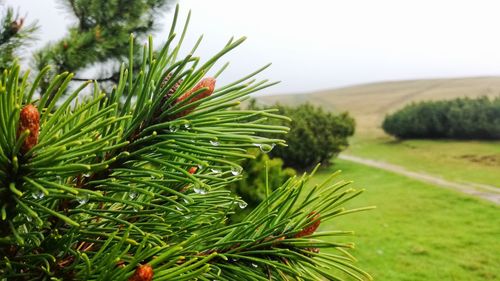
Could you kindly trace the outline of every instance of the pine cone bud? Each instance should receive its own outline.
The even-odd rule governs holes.
[[[163,106],[168,100],[171,96],[172,97],[182,83],[184,79],[179,79],[167,92],[163,97],[161,101],[160,106],[157,110],[154,115],[156,119],[161,115],[161,111]],[[166,86],[172,77],[172,73],[169,73],[162,82],[160,86],[162,88],[166,87]],[[175,100],[172,104],[167,107],[168,108],[175,104]]]
[[[139,265],[134,273],[128,280],[129,281],[151,281],[153,278],[154,273],[152,267],[148,264],[144,265]]]
[[[24,21],[24,18],[20,18],[19,20],[15,20],[12,22],[11,23],[11,31],[14,35],[15,34],[20,30],[23,25]]]
[[[189,171],[190,174],[195,174],[197,170],[197,167],[194,167],[194,166],[190,168]]]
[[[299,238],[301,237],[310,235],[314,233],[320,225],[321,221],[320,218],[320,214],[313,211],[314,212],[309,213],[307,217],[309,222],[315,221],[313,223],[303,229],[298,233],[295,236],[295,238]]]
[[[163,99],[163,101],[165,101],[173,95],[183,81],[183,79],[179,79],[169,90],[165,95]],[[166,86],[172,77],[172,75],[170,72],[163,81],[160,86],[162,88]]]
[[[185,100],[189,99],[189,103],[192,103],[209,96],[214,92],[216,80],[215,79],[211,77],[207,77],[207,78],[202,79],[197,85],[187,92],[181,96],[176,100],[176,103],[179,103]],[[185,116],[191,112],[196,108],[192,107],[181,112],[175,116],[175,118],[179,118]],[[190,99],[191,95],[202,88],[207,88],[206,90],[196,95],[195,97],[191,98]]]
[[[22,144],[21,150],[24,154],[28,151],[38,143],[39,130],[40,126],[40,118],[39,113],[37,109],[34,105],[30,104],[23,107],[20,113],[19,128],[18,126],[17,136],[19,137],[25,130],[29,130],[31,132],[24,141],[23,146]]]

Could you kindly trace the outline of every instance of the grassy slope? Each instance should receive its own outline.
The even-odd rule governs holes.
[[[376,205],[377,209],[371,211],[340,217],[327,226],[323,224],[324,228],[355,230],[357,235],[347,240],[356,241],[357,247],[351,252],[359,259],[358,266],[369,272],[377,280],[499,280],[500,276],[500,243],[498,239],[500,231],[498,220],[500,208],[491,204],[453,192],[422,183],[391,173],[337,159],[335,167],[320,171],[312,180],[319,183],[334,170],[339,169],[343,170],[342,179],[357,179],[353,186],[367,188],[366,192],[354,200],[352,206],[359,207]]]

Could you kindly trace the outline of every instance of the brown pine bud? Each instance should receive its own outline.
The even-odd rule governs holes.
[[[185,93],[176,100],[176,103],[179,103],[185,100],[190,100],[187,102],[191,103],[195,102],[203,98],[210,96],[214,92],[216,80],[212,77],[208,77],[201,80],[197,85],[187,92]],[[179,118],[185,116],[193,111],[197,107],[192,107],[177,114],[174,118]],[[191,95],[202,88],[208,88],[202,92],[197,94],[195,97],[191,97]]]
[[[39,130],[40,126],[40,118],[39,113],[37,109],[34,105],[30,104],[23,107],[20,113],[19,125],[17,133],[18,138],[24,131],[29,130],[30,133],[25,140],[21,148],[21,152],[25,153],[28,151],[38,143]]]
[[[172,97],[182,83],[184,79],[179,79],[165,94],[162,99],[159,107],[156,111],[154,115],[156,120],[160,116],[162,112],[161,113],[162,108],[167,101]],[[162,88],[166,87],[166,86],[172,77],[172,73],[169,73],[162,82],[160,86]],[[175,104],[175,101],[166,107],[169,108],[174,104]],[[155,121],[159,121],[161,120],[157,120]]]
[[[180,85],[183,81],[183,79],[180,79],[168,90],[163,99],[163,101],[165,101],[173,95],[176,91]],[[164,88],[172,78],[172,74],[170,72],[162,82],[160,86],[162,88]]]
[[[22,27],[24,22],[24,18],[20,18],[19,20],[15,20],[12,22],[11,23],[11,30],[13,34],[14,32],[14,34],[18,32],[21,28]]]
[[[309,223],[313,221],[315,221],[313,223],[303,229],[295,235],[295,238],[299,238],[301,237],[310,235],[314,233],[320,225],[321,222],[320,218],[320,214],[313,211],[314,212],[309,213],[307,217]]]
[[[197,167],[192,167],[189,169],[189,173],[191,174],[195,174],[197,170]]]
[[[144,265],[139,265],[134,273],[128,280],[129,281],[151,281],[153,278],[154,273],[152,267],[148,264]]]

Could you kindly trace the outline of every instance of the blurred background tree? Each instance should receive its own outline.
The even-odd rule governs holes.
[[[137,58],[142,50],[142,43],[150,33],[157,29],[157,19],[169,6],[170,0],[111,0],[107,1],[93,0],[60,0],[61,6],[70,16],[74,23],[70,26],[66,35],[56,42],[51,42],[35,52],[33,59],[36,69],[41,70],[47,65],[51,65],[52,76],[58,73],[69,72],[76,73],[73,81],[95,80],[115,84],[118,80],[118,74],[119,62],[129,57],[129,37],[132,32],[138,40],[134,49],[134,57]],[[3,70],[20,52],[15,50],[26,46],[26,39],[33,38],[36,30],[36,24],[24,25],[24,19],[15,14],[11,8],[5,8],[2,22],[0,43],[1,57],[0,66]],[[41,89],[46,89],[51,76],[47,76],[40,84]],[[96,67],[90,75],[85,76],[82,72],[90,67]]]
[[[273,105],[272,108],[277,108],[280,115],[289,116],[293,121],[279,120],[274,121],[276,125],[290,126],[291,130],[285,137],[288,147],[277,147],[271,150],[269,154],[272,157],[277,157],[282,159],[286,167],[291,167],[298,170],[303,171],[310,169],[319,163],[325,165],[329,165],[332,158],[348,147],[348,138],[354,134],[355,128],[355,120],[346,112],[337,114],[325,111],[320,107],[316,107],[307,103],[296,106]],[[267,107],[258,106],[254,100],[248,106],[253,109],[262,108]]]
[[[281,186],[288,179],[297,174],[296,170],[303,172],[311,169],[318,164],[329,165],[332,159],[349,146],[348,138],[354,134],[355,126],[355,120],[346,112],[338,114],[325,111],[320,107],[315,107],[310,104],[302,104],[295,107],[291,106],[276,105],[269,107],[257,105],[256,100],[252,99],[247,107],[253,110],[276,109],[279,114],[290,117],[292,119],[272,119],[272,124],[282,126],[289,126],[290,130],[284,137],[288,146],[275,146],[264,144],[253,144],[260,148],[250,149],[249,153],[256,155],[255,159],[247,159],[240,164],[245,172],[242,180],[231,183],[229,189],[239,195],[249,206],[232,216],[233,221],[239,221],[248,213],[266,198],[266,194],[273,192],[272,187]],[[272,137],[271,133],[266,136]]]
[[[136,38],[143,39],[155,29],[155,20],[167,7],[168,0],[111,0],[107,1],[93,0],[61,0],[62,5],[76,21],[68,30],[68,34],[57,42],[50,43],[35,54],[35,61],[37,68],[41,69],[47,65],[54,65],[53,72],[60,73],[66,71],[76,73],[85,68],[97,63],[104,63],[113,64],[129,56],[129,37],[132,32]],[[112,69],[108,76],[94,77],[84,77],[79,79],[85,80],[90,79],[117,82],[117,69]],[[139,39],[135,50],[137,54],[142,50]]]
[[[19,14],[14,12],[13,8],[6,7],[4,3],[0,1],[0,6],[2,10],[0,17],[1,24],[0,27],[0,71],[2,72],[11,65],[15,58],[19,56],[23,48],[27,47],[29,43],[33,38],[34,33],[37,29],[36,23],[25,24],[25,19],[19,16]]]

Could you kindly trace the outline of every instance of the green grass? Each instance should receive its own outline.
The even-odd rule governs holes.
[[[489,203],[388,172],[337,159],[335,166],[321,171],[312,178],[312,182],[319,182],[339,168],[343,171],[341,178],[355,180],[354,187],[366,188],[366,192],[352,201],[350,208],[376,205],[378,209],[341,217],[321,226],[324,229],[354,230],[357,234],[346,241],[356,241],[356,248],[351,252],[359,259],[358,266],[367,271],[377,280],[500,280],[500,224],[498,220],[500,213],[499,207]]]
[[[500,187],[500,141],[464,141],[442,140],[418,140],[396,141],[390,137],[368,138],[355,137],[351,142],[351,146],[347,152],[353,155],[364,157],[403,166],[411,171],[423,172],[442,177],[449,180],[461,182],[470,182],[491,185]]]

